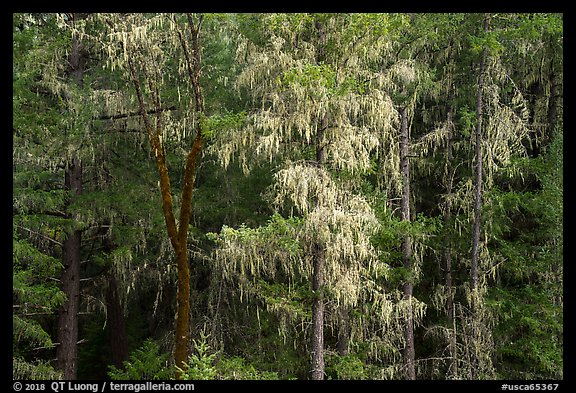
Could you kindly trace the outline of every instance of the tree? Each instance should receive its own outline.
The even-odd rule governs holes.
[[[524,176],[532,174],[542,181],[537,189],[523,192],[497,189],[491,191],[494,202],[487,211],[497,217],[499,236],[493,245],[507,261],[498,273],[497,283],[487,296],[487,302],[499,318],[493,330],[495,339],[502,344],[495,348],[498,375],[508,375],[517,379],[562,379],[562,374],[563,300],[562,290],[563,284],[563,245],[562,167],[562,133],[555,135],[540,158],[525,160]]]
[[[205,142],[218,134],[219,129],[234,128],[244,115],[228,112],[224,101],[230,98],[213,91],[218,87],[218,83],[210,85],[212,101],[206,104],[202,84],[214,77],[221,77],[220,65],[214,66],[215,59],[203,60],[202,30],[207,23],[208,34],[214,33],[214,42],[225,32],[216,26],[227,19],[217,15],[209,16],[188,14],[182,15],[146,15],[138,14],[124,16],[105,16],[106,22],[112,29],[107,39],[111,39],[105,47],[111,69],[119,68],[134,88],[139,113],[150,144],[151,150],[160,178],[159,185],[162,197],[162,210],[170,243],[175,254],[178,274],[178,303],[175,336],[175,365],[181,368],[188,355],[190,344],[190,275],[188,238],[191,224],[193,195],[200,158],[203,153]],[[170,147],[184,159],[182,171],[170,169]],[[179,216],[175,216],[173,198],[177,186],[181,191]],[[192,137],[191,148],[182,148],[182,142],[188,137]],[[182,178],[180,182],[174,180],[170,172],[181,172]],[[201,73],[205,66],[215,71],[205,77]],[[184,85],[179,84],[180,78],[184,78],[191,83]],[[217,52],[211,52],[215,56],[222,56]],[[207,116],[210,109],[212,116]]]
[[[410,210],[410,174],[409,155],[408,151],[409,147],[409,137],[407,108],[403,107],[401,111],[400,157],[400,165],[403,178],[403,188],[401,200],[401,213],[403,221],[411,221]],[[415,368],[414,338],[412,312],[409,312],[405,330],[406,345],[405,352],[405,359],[407,371],[407,378],[412,380],[416,379]],[[408,272],[411,268],[412,262],[411,238],[407,235],[403,241],[402,247],[403,261],[403,266]],[[405,297],[408,302],[412,302],[413,288],[413,284],[409,281],[404,284],[403,292]]]
[[[392,37],[394,55],[383,61],[383,68],[390,81],[388,90],[392,97],[399,116],[397,133],[387,140],[382,139],[382,148],[390,147],[388,157],[380,159],[380,176],[385,180],[378,191],[387,198],[390,206],[397,205],[392,199],[399,199],[400,220],[405,224],[400,245],[401,251],[401,268],[404,273],[404,279],[402,285],[403,301],[407,305],[404,330],[404,373],[407,379],[416,380],[416,359],[414,329],[419,320],[415,315],[422,315],[423,309],[414,296],[414,288],[418,280],[423,258],[423,242],[428,234],[416,231],[417,224],[412,223],[417,214],[414,201],[415,197],[411,187],[412,177],[411,160],[417,157],[414,153],[419,151],[412,141],[414,132],[412,126],[417,109],[418,102],[430,96],[434,97],[437,88],[431,76],[431,72],[426,62],[426,52],[431,44],[429,37],[431,33],[427,25],[431,21],[424,15],[411,15],[399,15],[395,17],[396,22],[391,33]]]
[[[190,279],[187,243],[193,191],[198,161],[201,154],[204,140],[204,99],[200,85],[201,59],[201,48],[199,39],[203,16],[194,16],[188,13],[183,24],[180,15],[167,18],[161,14],[150,18],[140,15],[110,18],[108,22],[112,28],[113,44],[109,46],[111,63],[124,68],[136,92],[139,108],[139,112],[145,127],[160,178],[160,189],[162,196],[162,207],[168,235],[176,256],[178,275],[178,308],[176,320],[174,360],[177,366],[181,368],[188,355],[189,347],[190,291]],[[180,56],[174,60],[183,62],[183,73],[190,82],[191,94],[194,98],[192,112],[185,108],[185,112],[192,124],[195,132],[191,147],[187,154],[183,177],[179,219],[177,224],[173,209],[172,194],[166,156],[165,127],[170,127],[165,124],[161,95],[162,80],[172,58],[171,56]],[[161,38],[170,40],[172,47],[162,49]],[[172,25],[168,32],[159,26],[164,21]],[[151,107],[156,115],[152,121],[149,111]],[[115,51],[122,51],[123,55],[114,58]]]
[[[509,64],[510,76],[527,101],[527,121],[532,132],[522,140],[528,155],[516,158],[510,168],[499,176],[487,192],[486,216],[494,223],[490,229],[493,234],[489,246],[503,260],[486,301],[497,318],[493,331],[495,341],[501,343],[494,350],[496,372],[500,375],[509,375],[514,379],[562,378],[562,330],[563,313],[559,311],[564,301],[559,291],[563,287],[562,250],[562,157],[558,154],[562,149],[562,117],[557,117],[562,111],[562,85],[555,77],[562,74],[562,52],[551,48],[562,48],[562,16],[554,14],[514,14],[502,19],[500,23],[506,27],[500,34],[500,41],[505,48],[503,57],[505,63]]]
[[[525,143],[529,137],[528,112],[523,94],[512,75],[514,69],[507,60],[507,52],[504,45],[513,45],[502,26],[517,16],[493,17],[490,31],[485,30],[484,15],[466,18],[464,23],[476,23],[483,26],[481,32],[467,37],[456,35],[455,46],[463,38],[471,56],[461,57],[455,62],[452,77],[461,78],[466,74],[458,72],[475,63],[479,73],[483,69],[482,90],[476,82],[476,89],[465,88],[468,82],[460,82],[460,87],[451,95],[452,101],[447,103],[448,108],[454,108],[453,122],[446,122],[431,135],[436,141],[441,140],[453,158],[452,171],[445,172],[450,176],[444,181],[451,191],[445,202],[452,218],[447,229],[451,244],[450,271],[457,274],[452,257],[460,258],[460,264],[468,269],[466,284],[455,289],[465,296],[467,307],[453,297],[451,288],[443,288],[437,299],[451,299],[452,314],[461,321],[462,333],[457,333],[457,321],[452,319],[451,335],[458,334],[458,343],[452,339],[449,345],[451,356],[450,368],[456,373],[477,379],[480,372],[484,377],[495,374],[491,356],[486,356],[486,348],[494,348],[488,327],[494,323],[494,316],[486,305],[486,296],[490,281],[500,264],[501,258],[498,250],[491,247],[491,241],[498,236],[493,228],[497,227],[493,216],[482,216],[491,204],[491,195],[486,197],[483,190],[491,190],[501,182],[503,173],[518,174],[517,158],[526,155]],[[473,240],[471,258],[463,256],[469,252],[467,244],[459,242],[453,234],[469,232]],[[474,163],[471,172],[467,172],[466,165],[471,158]],[[473,143],[463,143],[468,137]],[[470,24],[468,29],[479,30]],[[459,352],[459,359],[453,356]],[[480,221],[484,229],[479,229]],[[470,310],[464,311],[463,306]]]
[[[82,234],[81,230],[76,229],[66,237],[63,243],[63,264],[64,268],[61,280],[62,291],[66,294],[68,299],[60,311],[58,329],[59,335],[58,339],[57,356],[60,369],[64,371],[64,378],[69,380],[76,379],[77,369],[78,316],[80,304],[80,261],[81,239]],[[72,198],[82,194],[83,172],[81,159],[74,153],[69,161],[65,162],[65,178],[64,187],[71,192]],[[83,46],[78,34],[73,34],[69,61],[70,67],[69,75],[73,83],[79,87],[83,86],[84,71]],[[75,24],[76,14],[71,14],[71,23]]]
[[[36,120],[48,130],[54,123],[54,117],[42,110],[50,104],[46,96],[33,93],[34,81],[42,74],[39,66],[32,59],[46,59],[51,55],[43,51],[41,46],[43,30],[37,20],[25,14],[13,14],[13,21],[13,188],[13,265],[13,379],[44,379],[61,377],[61,373],[50,364],[45,352],[55,347],[46,321],[65,300],[65,295],[61,292],[55,279],[61,271],[62,263],[59,253],[54,252],[54,245],[61,245],[61,239],[57,234],[61,225],[61,217],[46,213],[61,210],[64,204],[65,192],[54,187],[55,177],[41,162],[44,152],[40,144],[41,127],[33,127]],[[47,40],[43,43],[49,48],[54,41]],[[38,113],[37,117],[31,116],[34,111]]]
[[[476,162],[475,177],[475,192],[474,215],[474,221],[472,235],[472,248],[470,276],[472,295],[472,308],[475,309],[475,293],[478,286],[478,266],[482,202],[482,174],[483,152],[482,146],[483,142],[482,133],[483,109],[483,97],[485,65],[487,58],[488,49],[483,49],[480,61],[478,75],[478,86],[476,100],[476,114],[477,118],[475,132],[475,158]],[[483,25],[484,33],[489,31],[490,15],[485,15]]]
[[[389,98],[376,82],[368,83],[379,78],[369,67],[377,61],[386,42],[377,35],[386,31],[388,21],[384,16],[357,15],[318,15],[298,14],[262,16],[264,43],[246,41],[240,48],[247,51],[239,53],[248,63],[239,78],[240,87],[250,88],[262,106],[251,115],[245,129],[229,136],[228,145],[217,147],[226,164],[230,154],[238,150],[240,162],[247,162],[248,155],[237,147],[255,146],[255,153],[272,160],[279,155],[293,158],[276,175],[274,204],[279,211],[295,212],[304,221],[289,232],[303,254],[296,263],[294,252],[282,253],[281,269],[292,281],[309,280],[311,295],[311,379],[324,379],[326,305],[335,302],[336,311],[329,312],[332,318],[342,315],[341,311],[354,306],[359,302],[362,272],[368,269],[375,257],[369,241],[369,234],[376,222],[367,201],[355,192],[359,176],[371,167],[370,153],[379,145],[375,133],[389,131],[396,114]],[[230,264],[232,256],[246,251],[243,261],[257,266],[266,262],[253,253],[252,236],[243,235],[248,229],[237,232],[226,229],[221,232],[223,247],[217,254],[221,264]],[[367,53],[359,49],[359,41],[375,49]],[[268,244],[267,252],[277,255],[274,244]],[[303,270],[289,267],[293,263],[307,267]],[[332,173],[345,173],[340,179]],[[261,268],[272,273],[276,268]],[[259,269],[251,273],[257,276]]]
[[[65,378],[72,379],[76,378],[76,360],[77,354],[80,268],[81,226],[73,212],[74,199],[82,193],[82,157],[85,153],[83,139],[86,126],[86,111],[78,110],[78,105],[83,75],[83,56],[81,52],[81,43],[76,35],[70,40],[65,38],[62,20],[57,15],[47,14],[33,15],[25,14],[21,16],[20,33],[36,31],[36,26],[41,27],[38,31],[40,38],[53,34],[44,48],[36,44],[27,47],[28,55],[39,54],[38,60],[42,60],[33,72],[37,74],[29,85],[21,88],[32,90],[43,98],[31,101],[28,93],[23,93],[15,108],[18,115],[14,125],[14,134],[22,145],[14,150],[27,146],[27,138],[23,132],[31,126],[26,119],[31,106],[36,106],[41,115],[52,119],[53,124],[42,122],[39,126],[44,128],[44,133],[33,136],[31,140],[46,149],[43,153],[50,153],[52,148],[63,153],[57,156],[50,154],[36,160],[40,169],[54,174],[64,168],[63,206],[52,205],[48,210],[38,210],[30,204],[27,208],[34,214],[56,216],[62,220],[59,226],[63,231],[58,234],[58,230],[46,237],[61,247],[61,251],[50,251],[54,256],[61,252],[63,271],[61,279],[61,289],[67,298],[60,310],[57,351],[59,367],[64,373]],[[71,47],[71,55],[69,61],[70,68],[63,67],[64,53],[66,46]],[[56,193],[60,185],[52,179],[43,186]],[[26,66],[16,63],[15,68],[16,74],[24,70],[23,76],[27,74]],[[58,142],[52,143],[52,137],[58,138]],[[33,157],[32,153],[28,151],[28,157]]]

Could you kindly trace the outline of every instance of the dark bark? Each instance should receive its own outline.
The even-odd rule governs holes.
[[[59,313],[58,336],[59,345],[57,349],[57,364],[64,374],[64,379],[73,380],[77,375],[77,358],[78,352],[77,348],[78,336],[78,316],[80,300],[80,263],[81,231],[75,230],[67,236],[63,244],[63,263],[64,269],[61,279],[61,290],[67,295],[67,301],[61,308]],[[74,34],[72,38],[72,45],[70,57],[70,76],[74,82],[80,86],[83,84],[84,67],[83,63],[82,44],[78,35]],[[73,156],[67,164],[65,170],[65,188],[71,191],[73,195],[80,195],[82,191],[82,165],[79,158]],[[67,204],[71,203],[71,198]]]
[[[402,187],[401,206],[401,215],[403,221],[411,221],[410,208],[410,176],[409,153],[409,134],[407,108],[403,107],[401,111],[400,157],[400,163],[403,183]],[[406,371],[406,378],[410,380],[416,379],[415,370],[415,361],[414,338],[412,309],[411,304],[413,292],[413,284],[409,277],[403,286],[403,291],[404,299],[409,302],[405,327],[405,342],[404,356]],[[411,240],[410,236],[405,236],[402,245],[403,265],[407,272],[412,271],[412,255]]]
[[[345,356],[349,354],[350,331],[349,318],[350,318],[349,309],[345,307],[341,307],[338,311],[338,332],[337,351],[340,356]]]
[[[74,82],[76,82],[79,86],[83,86],[84,66],[83,45],[77,33],[75,33],[72,40],[72,45],[70,57],[70,76]]]
[[[174,358],[176,365],[182,368],[184,363],[187,359],[190,346],[189,332],[190,320],[190,271],[187,246],[188,230],[192,209],[192,196],[196,175],[198,161],[201,155],[203,144],[203,133],[201,122],[197,122],[196,134],[186,160],[183,183],[182,199],[180,209],[180,219],[178,229],[178,250],[176,250],[178,271],[178,291],[177,295],[178,305],[176,325],[176,345]],[[187,14],[191,43],[191,53],[189,53],[185,40],[180,40],[185,57],[188,73],[195,97],[195,109],[198,114],[204,115],[204,100],[200,82],[201,68],[201,57],[199,41],[200,27],[203,19],[201,15],[195,25],[191,14]],[[176,378],[180,378],[179,372]]]
[[[79,310],[80,294],[80,261],[81,231],[75,230],[69,234],[63,244],[63,262],[64,270],[61,279],[61,290],[67,295],[67,300],[61,308],[59,313],[58,332],[57,362],[59,367],[64,372],[64,379],[72,380],[76,379],[77,369],[78,315]],[[72,191],[74,195],[80,195],[82,191],[82,168],[79,160],[74,159],[69,163],[65,173],[65,184],[66,188]]]
[[[108,273],[108,287],[106,293],[107,336],[109,345],[110,355],[110,363],[119,369],[123,368],[123,362],[128,359],[128,339],[123,309],[118,294],[117,282],[113,273]]]

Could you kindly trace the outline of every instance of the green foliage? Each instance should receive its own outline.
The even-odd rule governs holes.
[[[468,137],[473,134],[476,126],[477,120],[477,115],[475,111],[469,110],[465,108],[460,108],[458,112],[458,127],[463,137]]]
[[[66,300],[66,296],[59,288],[58,277],[62,269],[61,246],[71,221],[63,216],[64,202],[68,195],[62,186],[63,172],[55,167],[63,159],[54,148],[62,146],[62,141],[54,137],[61,134],[61,129],[65,122],[58,94],[52,94],[48,81],[48,66],[69,39],[58,26],[53,14],[13,14],[13,197],[12,243],[13,343],[13,377],[20,379],[44,379],[61,378],[61,373],[54,368],[50,361],[53,357],[55,347],[52,334],[52,327],[57,310]]]
[[[560,132],[552,142],[543,160],[537,159],[530,161],[531,170],[541,182],[541,189],[523,193],[507,192],[492,195],[501,209],[498,215],[499,229],[494,246],[505,262],[500,270],[500,286],[493,288],[488,303],[497,313],[499,321],[494,330],[495,337],[502,344],[497,347],[500,374],[516,379],[562,379],[563,304],[562,295],[563,280],[562,275],[563,258],[562,243],[563,209],[562,154],[562,136]]]
[[[311,317],[310,308],[311,300],[314,294],[308,289],[308,285],[293,283],[289,286],[282,283],[270,283],[260,278],[254,285],[254,290],[258,298],[271,310],[280,310],[294,320],[309,320]]]
[[[562,355],[563,320],[561,307],[549,297],[550,289],[538,284],[527,286],[522,288],[494,289],[488,304],[498,311],[499,321],[493,333],[500,343],[497,349],[499,375],[506,375],[513,379],[562,379],[563,360]]]
[[[244,124],[246,120],[246,112],[240,112],[238,113],[230,113],[222,115],[214,115],[207,118],[201,120],[203,136],[208,139],[213,137],[215,133],[223,131],[228,131],[240,129]]]
[[[265,371],[261,371],[255,368],[255,366],[251,364],[247,364],[245,359],[237,356],[220,359],[217,366],[218,372],[221,377],[220,379],[235,380],[277,380],[278,376],[276,372]]]
[[[177,368],[181,373],[183,380],[255,380],[278,379],[276,372],[259,371],[252,364],[246,364],[246,360],[238,356],[228,357],[220,357],[218,352],[213,352],[207,342],[208,336],[201,332],[201,338],[198,340],[193,340],[195,353],[190,356],[187,362],[184,362],[184,369]]]
[[[184,362],[183,369],[176,367],[181,374],[183,379],[188,380],[215,380],[218,373],[214,365],[217,354],[210,351],[210,347],[207,343],[206,336],[201,332],[201,340],[193,340],[193,345],[195,353],[190,356],[187,362]]]
[[[414,221],[405,221],[396,216],[392,215],[390,211],[380,209],[378,217],[381,223],[379,229],[372,237],[372,243],[382,251],[381,256],[387,261],[399,260],[401,256],[400,247],[403,240],[406,236],[410,236],[413,240],[424,242],[429,238],[435,236],[441,232],[444,224],[441,217],[429,217],[422,213],[418,213]]]
[[[347,355],[343,356],[339,355],[332,355],[327,357],[326,362],[326,373],[331,379],[344,380],[358,380],[369,379],[369,367],[360,359],[355,355]]]
[[[13,356],[13,370],[12,378],[15,380],[57,380],[62,379],[62,373],[54,368],[48,361],[39,361],[29,362],[18,356]]]
[[[321,86],[327,89],[333,89],[336,84],[336,74],[334,68],[327,64],[313,65],[315,64],[307,64],[301,69],[292,69],[285,72],[282,78],[282,84],[289,86],[292,84],[297,84],[305,87],[316,86]]]
[[[40,324],[34,320],[21,318],[17,315],[13,315],[13,330],[14,342],[17,343],[24,341],[31,345],[49,348],[53,346],[52,340],[46,331],[44,331]],[[22,312],[23,313],[29,312],[25,308]]]
[[[287,219],[276,213],[269,219],[267,225],[256,228],[250,228],[243,224],[237,229],[226,226],[222,227],[221,234],[210,233],[206,235],[213,241],[221,242],[225,239],[232,239],[241,243],[260,242],[268,242],[272,239],[282,250],[287,251],[290,255],[295,256],[301,252],[301,248],[299,242],[293,235],[293,229],[302,225],[302,219],[298,217],[291,217]]]
[[[479,55],[481,53],[486,49],[491,56],[497,56],[501,54],[505,48],[499,41],[498,36],[496,32],[491,31],[481,36],[471,35],[469,37],[471,49],[472,53]]]
[[[227,316],[241,327],[228,340],[229,355],[221,358],[222,362],[228,358],[241,357],[246,365],[251,365],[262,373],[273,373],[277,375],[271,379],[296,379],[305,378],[308,374],[308,358],[306,354],[303,340],[304,334],[296,323],[283,315],[279,315],[274,311],[268,311],[259,300],[244,300],[235,306],[231,308]]]
[[[168,366],[168,361],[169,355],[166,353],[161,353],[158,343],[151,339],[146,339],[141,347],[132,352],[129,359],[125,362],[122,370],[110,364],[108,374],[111,379],[116,380],[166,380],[174,378],[174,372],[172,368]]]
[[[249,175],[245,176],[237,165],[231,165],[225,170],[209,161],[200,168],[199,176],[202,180],[198,188],[195,192],[195,204],[197,208],[194,212],[196,224],[205,233],[212,233],[220,230],[223,225],[234,226],[244,223],[248,226],[252,227],[264,224],[269,217],[269,209],[266,205],[262,194],[271,182],[272,177],[267,167],[253,169]]]
[[[279,77],[277,82],[286,88],[295,85],[313,90],[320,88],[326,91],[327,96],[342,96],[348,93],[364,94],[368,87],[368,81],[360,81],[352,77],[348,76],[344,78],[339,78],[334,67],[328,64],[323,64],[317,65],[311,64],[307,64],[300,68],[294,68],[284,72],[281,78]]]

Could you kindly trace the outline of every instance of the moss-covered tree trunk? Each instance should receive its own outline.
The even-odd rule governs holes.
[[[475,170],[474,219],[472,235],[472,247],[470,277],[470,284],[473,294],[478,286],[478,266],[480,235],[481,219],[482,197],[482,174],[483,154],[482,145],[483,141],[482,134],[483,106],[483,93],[485,73],[485,64],[487,56],[487,49],[484,49],[482,53],[479,68],[478,83],[476,101],[476,110],[477,120],[475,132],[475,155],[476,163]],[[489,23],[489,15],[484,16],[484,32],[488,31]]]
[[[133,60],[128,60],[129,72],[138,97],[140,113],[143,118],[160,177],[160,189],[162,197],[162,208],[168,235],[176,256],[178,282],[177,293],[177,310],[175,328],[175,341],[174,360],[177,367],[182,369],[188,356],[190,345],[190,272],[187,243],[188,239],[188,228],[192,210],[192,197],[198,160],[202,152],[203,138],[202,121],[196,121],[195,136],[190,150],[186,158],[183,180],[179,221],[177,226],[174,213],[169,174],[164,146],[160,138],[162,134],[162,124],[158,116],[154,125],[149,117],[142,91],[142,83]],[[200,120],[204,115],[204,102],[202,90],[200,84],[201,62],[199,39],[199,35],[202,17],[195,23],[191,14],[187,14],[189,33],[178,31],[179,40],[181,45],[188,75],[195,97],[195,110]],[[157,113],[161,112],[160,98],[157,89],[152,97]],[[179,379],[181,375],[179,371],[176,375]],[[148,84],[156,82],[149,80]],[[189,36],[189,40],[184,36]]]

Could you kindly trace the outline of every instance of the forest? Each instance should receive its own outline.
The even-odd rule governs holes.
[[[13,13],[12,91],[13,244],[12,249],[13,334],[12,371],[14,380],[563,380],[563,13]]]

